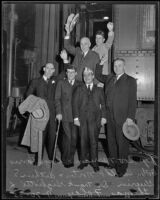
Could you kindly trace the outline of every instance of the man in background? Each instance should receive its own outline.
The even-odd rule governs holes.
[[[98,53],[101,60],[103,58],[104,62],[105,61],[103,65],[103,74],[108,74],[108,56],[109,50],[110,50],[113,43],[114,37],[113,27],[113,23],[112,22],[108,22],[107,27],[109,31],[108,33],[108,37],[105,43],[105,36],[104,32],[100,30],[96,32],[96,39],[95,37],[96,45],[91,49],[94,51]]]

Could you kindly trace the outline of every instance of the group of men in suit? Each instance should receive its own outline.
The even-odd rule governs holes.
[[[126,120],[128,124],[134,121],[136,109],[136,94],[137,88],[135,79],[125,73],[125,62],[123,59],[119,58],[114,61],[114,70],[115,74],[104,75],[102,72],[104,63],[106,62],[106,57],[102,55],[100,60],[100,57],[96,51],[90,49],[91,44],[89,38],[83,37],[80,41],[80,47],[75,47],[70,44],[70,31],[66,29],[67,34],[64,39],[64,46],[67,51],[75,56],[72,64],[68,64],[67,54],[64,49],[61,53],[61,57],[65,65],[65,73],[62,72],[64,76],[61,76],[61,80],[53,76],[55,69],[53,64],[47,63],[43,69],[44,73],[43,77],[33,80],[30,85],[27,94],[28,95],[32,93],[46,100],[50,111],[50,118],[47,126],[48,134],[44,134],[44,140],[48,142],[47,147],[49,160],[53,160],[53,152],[56,133],[56,119],[62,121],[62,125],[64,130],[62,145],[63,146],[62,155],[62,161],[65,167],[69,168],[74,166],[74,155],[76,150],[77,138],[79,129],[80,143],[80,164],[77,169],[82,169],[90,163],[95,172],[99,171],[98,160],[98,135],[100,131],[100,127],[107,122],[107,138],[109,153],[109,168],[115,168],[118,177],[122,177],[126,172],[128,164],[129,141],[124,136],[122,130],[123,124]],[[104,89],[97,86],[98,81],[104,83]],[[111,32],[109,36],[113,36]],[[48,81],[47,79],[53,77]]]

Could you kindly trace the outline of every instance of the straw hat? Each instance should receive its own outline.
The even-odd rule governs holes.
[[[43,110],[42,109],[38,109],[34,111],[33,110],[32,114],[34,118],[39,119],[43,118],[44,114]]]
[[[123,131],[124,136],[128,139],[134,141],[138,140],[140,136],[140,132],[138,127],[133,121],[133,123],[128,125],[128,124],[126,121],[123,125],[122,129]]]

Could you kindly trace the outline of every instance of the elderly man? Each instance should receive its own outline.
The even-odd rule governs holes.
[[[136,101],[137,87],[136,80],[130,76],[125,73],[125,60],[121,58],[117,58],[114,62],[114,70],[115,74],[103,75],[102,72],[103,65],[105,60],[101,60],[100,65],[97,65],[95,75],[99,81],[105,84],[105,96],[106,100],[107,118],[107,138],[109,153],[109,160],[110,168],[115,168],[117,173],[117,177],[122,177],[126,172],[128,165],[129,142],[124,136],[122,131],[122,127],[125,121],[130,125],[135,118],[136,108]]]
[[[75,56],[72,65],[74,65],[77,69],[77,75],[76,79],[82,81],[82,74],[84,67],[87,67],[93,70],[93,72],[95,72],[96,64],[99,63],[100,59],[99,60],[99,55],[95,52],[91,50],[90,49],[91,43],[89,38],[87,37],[85,37],[81,38],[80,43],[80,47],[75,47],[71,45],[70,40],[70,28],[69,30],[68,26],[65,26],[66,31],[66,35],[64,39],[64,48],[71,54]],[[99,83],[98,82],[95,78],[95,83]]]
[[[82,169],[85,167],[90,163],[93,168],[95,172],[99,171],[98,160],[98,136],[100,131],[100,127],[104,125],[106,122],[106,118],[105,120],[106,114],[105,103],[103,89],[98,87],[93,83],[94,77],[94,75],[93,70],[89,69],[90,68],[85,68],[83,73],[84,81],[85,83],[78,87],[75,92],[73,98],[73,107],[74,125],[79,126],[80,134],[80,147],[81,151],[80,156],[80,164],[77,169]],[[88,152],[90,155],[90,160],[88,160]]]
[[[55,73],[55,68],[53,64],[51,63],[47,63],[43,68],[44,73],[43,76],[32,80],[26,93],[27,98],[30,94],[32,94],[45,100],[48,106],[49,110],[50,117],[45,131],[43,133],[43,152],[44,150],[44,143],[47,142],[46,146],[48,154],[49,159],[51,162],[51,164],[53,159],[54,145],[56,133],[56,123],[55,116],[56,118],[55,105],[55,93],[56,81],[56,77],[53,77],[54,71]],[[58,160],[56,159],[55,161],[57,162]],[[37,164],[37,162],[34,163]]]

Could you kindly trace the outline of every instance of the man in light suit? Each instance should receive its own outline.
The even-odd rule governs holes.
[[[43,72],[44,72],[43,76],[38,78],[33,79],[29,85],[29,86],[26,93],[27,98],[30,94],[32,94],[45,100],[48,106],[49,110],[50,117],[45,131],[43,133],[43,152],[44,150],[44,145],[46,142],[46,146],[48,154],[49,159],[52,165],[53,156],[56,131],[56,123],[55,100],[55,96],[56,78],[57,77],[53,76],[55,69],[54,65],[51,63],[47,63],[43,68]],[[59,160],[55,159],[56,162],[59,162],[57,161]],[[34,163],[37,164],[37,162]]]
[[[122,177],[126,172],[128,165],[129,142],[123,134],[122,129],[123,124],[126,120],[129,125],[135,119],[136,107],[136,101],[137,87],[136,80],[130,76],[125,73],[125,59],[117,58],[114,62],[114,70],[115,74],[104,75],[102,74],[103,62],[103,58],[99,65],[97,65],[95,75],[99,81],[105,84],[105,96],[106,100],[107,118],[107,138],[109,153],[109,162],[110,168],[115,168],[117,173],[117,177]]]
[[[82,169],[88,165],[90,163],[93,168],[95,172],[99,171],[98,160],[98,136],[100,131],[100,127],[104,125],[106,122],[106,118],[105,120],[106,115],[105,102],[103,89],[98,87],[93,83],[94,75],[93,71],[89,68],[85,68],[83,74],[84,80],[84,84],[78,87],[77,88],[74,94],[73,99],[73,107],[74,125],[79,126],[80,134],[80,164],[77,169]],[[90,155],[89,161],[88,159],[88,152]]]
[[[76,70],[72,65],[68,64],[65,68],[66,68],[66,75],[67,77],[62,80],[58,81],[55,93],[56,116],[57,120],[62,120],[62,124],[64,131],[62,138],[62,161],[64,165],[64,167],[69,168],[74,166],[74,157],[76,149],[78,135],[77,131],[77,127],[75,126],[73,122],[72,103],[72,96],[75,90],[81,83],[80,81],[76,80],[75,79],[75,78],[77,74]]]

